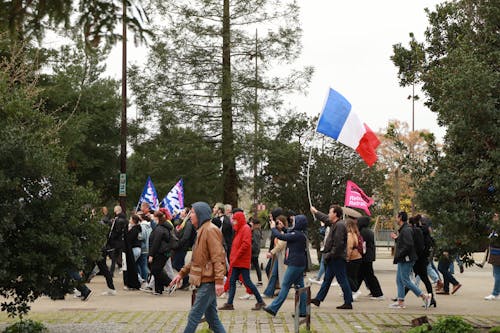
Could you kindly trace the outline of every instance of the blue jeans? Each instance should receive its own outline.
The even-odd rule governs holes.
[[[323,254],[321,258],[319,270],[316,278],[317,280],[321,280],[321,277],[324,275],[325,271],[325,266],[324,259]]]
[[[203,315],[205,315],[206,320],[209,325],[210,329],[214,331],[214,333],[224,333],[226,332],[218,316],[216,298],[215,285],[212,281],[211,283],[203,283],[198,287],[195,301],[188,316],[188,323],[183,333],[195,333],[197,327]]]
[[[230,286],[228,299],[227,304],[233,304],[236,288],[236,281],[241,273],[241,277],[242,275],[244,285],[248,287],[252,292],[256,299],[258,303],[263,303],[263,300],[259,292],[253,283],[250,279],[250,271],[248,268],[232,267],[232,273],[230,279]]]
[[[283,280],[280,291],[277,297],[268,307],[272,312],[277,313],[287,297],[290,289],[293,284],[297,288],[303,288],[304,286],[303,274],[306,266],[288,266],[284,274]],[[302,293],[300,299],[300,303],[299,307],[300,315],[306,315],[306,305],[307,299],[305,293]]]
[[[76,281],[77,281],[77,286],[76,284],[75,288],[84,295],[88,294],[90,291],[90,290],[85,284],[79,272],[74,270],[70,270],[69,272],[68,270],[68,276],[69,274],[70,278]]]
[[[491,295],[498,296],[500,295],[500,266],[498,265],[493,265],[493,269],[494,283],[494,287]]]
[[[276,288],[276,284],[278,279],[278,260],[275,260],[273,265],[271,274],[269,279],[268,284],[264,292],[264,296],[265,295],[272,298],[274,294]]]
[[[438,263],[438,268],[439,272],[443,275],[443,284],[444,284],[443,288],[444,292],[449,292],[449,286],[450,282],[453,286],[460,284],[459,283],[454,277],[453,274],[450,270],[453,264],[453,260],[451,264],[450,264],[445,260],[440,260]]]
[[[326,262],[326,268],[325,277],[318,293],[315,298],[321,302],[325,299],[330,287],[330,286],[335,276],[343,292],[344,302],[346,304],[352,304],[352,291],[348,282],[346,270],[346,263],[345,259],[337,258],[336,259],[332,259]]]
[[[413,269],[414,261],[408,262],[401,262],[397,263],[397,279],[396,277],[397,286],[398,300],[404,301],[405,295],[405,287],[412,291],[419,298],[423,293],[413,282],[410,277]]]
[[[146,282],[149,271],[147,263],[148,254],[146,253],[142,253],[136,262],[136,263],[138,271],[139,274],[144,281]]]

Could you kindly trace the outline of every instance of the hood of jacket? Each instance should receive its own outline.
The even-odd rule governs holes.
[[[357,220],[358,229],[361,230],[365,228],[368,228],[370,223],[370,218],[365,216],[361,216],[363,217],[359,217]]]
[[[195,212],[198,219],[198,228],[200,228],[204,223],[208,221],[210,222],[211,220],[211,215],[212,211],[208,203],[204,202],[197,202],[192,205],[192,207]]]
[[[271,214],[273,218],[273,220],[277,220],[276,219],[279,215],[283,215],[283,209],[279,207],[275,208],[271,211]]]
[[[305,231],[307,228],[307,217],[304,215],[296,215],[295,218],[295,223],[293,229],[294,230]]]
[[[237,212],[233,214],[232,218],[235,223],[233,224],[233,228],[235,231],[239,231],[246,223],[246,219],[244,213],[242,212]]]

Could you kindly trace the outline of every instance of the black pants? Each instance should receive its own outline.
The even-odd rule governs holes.
[[[358,259],[356,260],[352,260],[347,262],[346,267],[348,281],[352,291],[360,289],[359,288],[358,273],[361,265],[362,259]]]
[[[427,268],[428,262],[427,258],[423,258],[421,259],[419,258],[415,263],[413,267],[413,270],[416,276],[419,276],[426,288],[427,293],[432,295],[433,298],[433,292],[432,285],[428,277],[427,272]],[[405,288],[405,296],[407,292],[408,293],[409,289]]]
[[[161,294],[163,291],[165,286],[169,284],[171,280],[166,273],[164,269],[166,263],[168,259],[166,255],[155,255],[151,264],[151,273],[154,277],[155,287],[155,292]]]
[[[359,269],[358,278],[358,289],[352,291],[356,292],[360,287],[362,282],[365,281],[366,287],[370,290],[372,297],[378,297],[383,296],[383,292],[382,292],[380,284],[377,278],[374,273],[373,266],[373,262],[362,262]]]
[[[108,288],[113,290],[115,289],[112,276],[106,264],[106,258],[101,258],[101,260],[97,261],[97,265],[101,274],[105,277],[107,285]]]
[[[258,261],[258,256],[252,256],[251,261],[251,262],[254,267],[254,268],[256,271],[258,279],[258,282],[262,282],[262,273],[260,268],[259,259]]]
[[[113,277],[114,274],[116,264],[117,265],[120,267],[122,267],[122,248],[116,248],[108,253],[111,259],[111,263],[110,272]]]

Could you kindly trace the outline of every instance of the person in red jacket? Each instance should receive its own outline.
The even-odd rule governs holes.
[[[243,212],[237,212],[233,214],[232,220],[233,228],[235,232],[232,245],[232,250],[230,256],[230,267],[232,268],[230,278],[230,285],[228,301],[223,306],[218,309],[223,310],[234,310],[233,301],[235,296],[236,286],[236,281],[241,273],[245,285],[252,291],[256,298],[257,302],[251,310],[260,310],[266,305],[254,284],[250,279],[250,272],[252,249],[252,235],[251,230],[247,223]]]

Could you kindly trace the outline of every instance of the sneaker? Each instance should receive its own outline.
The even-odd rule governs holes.
[[[455,294],[462,285],[460,283],[454,286],[453,287],[452,292],[451,290],[451,294]]]
[[[258,303],[257,302],[253,308],[251,308],[251,310],[258,311],[266,307],[266,303],[262,302]]]
[[[345,304],[345,303],[341,305],[336,307],[336,309],[350,309],[354,308],[352,306],[352,304]]]
[[[306,314],[299,314],[299,318],[305,318],[306,316]],[[293,312],[292,317],[295,318],[295,314]]]
[[[141,291],[151,293],[153,292],[153,289],[150,287],[143,287],[145,288],[140,288]]]
[[[82,301],[86,301],[90,298],[93,293],[89,288],[89,291],[85,294],[82,295],[81,299]]]
[[[108,289],[107,291],[101,293],[101,295],[106,296],[113,296],[117,294],[116,290],[112,289]]]
[[[425,309],[428,309],[430,305],[432,298],[430,294],[427,294],[423,299]]]
[[[375,300],[380,301],[385,300],[385,297],[382,295],[383,296],[373,297],[374,296],[370,297],[371,300]]]
[[[239,297],[240,300],[251,300],[255,299],[254,295],[250,294],[246,294],[244,295]]]
[[[362,293],[359,291],[356,292],[352,294],[353,301],[356,301],[359,296],[361,296]]]
[[[219,296],[217,297],[223,299],[227,299],[228,297],[226,292],[225,292]]]
[[[263,310],[274,317],[275,315],[276,317],[276,313],[267,307],[262,308]]]
[[[331,287],[334,287],[339,285],[338,282],[333,282],[332,284],[331,282]]]
[[[233,304],[224,303],[223,306],[222,306],[217,309],[222,310],[234,310],[234,308]]]
[[[157,292],[156,291],[152,293],[152,295],[156,296],[160,296],[163,294],[159,292]]]
[[[402,303],[396,302],[391,304],[390,303],[389,308],[400,309],[404,309],[405,307],[404,303]]]
[[[313,278],[309,278],[309,280],[308,278],[309,282],[312,282],[310,283],[321,285],[323,281],[319,279]]]
[[[486,300],[495,300],[500,299],[500,295],[495,296],[492,294],[489,295],[483,298]]]
[[[262,294],[262,298],[265,299],[271,299],[274,297],[264,294]]]

